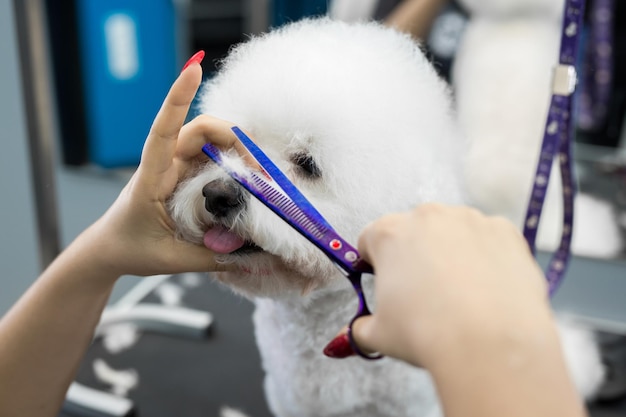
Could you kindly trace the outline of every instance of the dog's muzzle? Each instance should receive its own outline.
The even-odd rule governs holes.
[[[242,187],[233,180],[225,179],[216,179],[208,183],[203,187],[202,192],[205,199],[205,208],[209,212],[216,218],[226,223],[238,214],[245,209],[246,203],[245,193]],[[205,246],[217,253],[224,254],[241,254],[261,252],[263,250],[253,242],[237,235],[226,227],[218,223],[207,230],[204,237],[204,242]]]
[[[244,208],[245,204],[244,194],[242,188],[235,182],[231,180],[217,179],[208,183],[203,187],[202,192],[205,199],[205,209],[217,218],[222,219],[236,215]]]

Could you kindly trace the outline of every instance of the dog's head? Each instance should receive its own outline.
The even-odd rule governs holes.
[[[201,98],[201,112],[231,121],[249,132],[257,143],[288,176],[340,234],[353,243],[367,223],[386,213],[406,210],[424,201],[461,202],[460,171],[461,147],[446,84],[440,80],[416,44],[408,37],[374,23],[353,25],[321,19],[299,22],[241,44],[230,53],[217,76],[205,85]],[[219,273],[217,277],[246,295],[276,296],[326,287],[332,283],[347,284],[329,260],[315,247],[244,190],[212,163],[208,163],[179,186],[170,204],[171,214],[183,238],[209,247],[218,253],[220,261],[237,264],[238,272]],[[227,160],[234,166],[244,166],[234,149]]]

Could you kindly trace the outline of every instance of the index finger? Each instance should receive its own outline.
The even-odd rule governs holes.
[[[202,146],[207,143],[211,143],[223,149],[227,149],[234,146],[241,146],[232,130],[236,123],[234,123],[205,114],[201,114],[185,125],[180,131],[180,140],[176,152],[176,156],[182,160],[187,161],[192,160],[202,153]]]
[[[172,160],[175,154],[178,135],[183,125],[191,104],[200,85],[202,77],[202,68],[196,64],[188,67],[182,72],[172,86],[161,107],[154,121],[145,143],[141,160],[142,167],[154,173],[159,173],[168,169],[172,164]]]
[[[398,238],[398,232],[405,229],[408,216],[404,211],[400,213],[393,213],[387,214],[366,225],[361,232],[358,238],[357,249],[361,257],[367,262],[376,267],[376,259],[382,250],[389,241]]]
[[[179,137],[180,137],[175,156],[185,163],[191,161],[198,157],[202,152],[202,146],[207,143],[211,143],[223,149],[234,147],[237,151],[251,168],[259,168],[259,164],[245,147],[238,139],[232,130],[235,124],[209,115],[204,114],[198,116],[193,120],[185,125],[180,131]],[[254,138],[247,132],[244,133],[254,141]]]

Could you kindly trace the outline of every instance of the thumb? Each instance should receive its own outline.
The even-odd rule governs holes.
[[[373,319],[371,315],[358,318],[353,324],[352,331],[353,340],[361,351],[368,354],[376,351],[373,344],[368,341],[372,338],[368,336],[372,332],[369,330]],[[349,330],[348,326],[344,326],[328,344],[324,349],[324,355],[335,358],[342,358],[354,355],[355,353],[350,343],[348,334]]]
[[[352,336],[354,341],[363,352],[369,354],[376,352],[381,352],[379,344],[376,340],[375,321],[375,317],[372,315],[367,315],[357,318],[352,326]]]
[[[324,349],[324,354],[329,357],[342,359],[357,354],[355,349],[359,351],[362,357],[364,355],[371,359],[379,359],[381,356],[376,347],[379,344],[374,342],[372,336],[376,334],[372,330],[375,319],[371,316],[364,316],[356,319],[352,326],[352,337],[355,347],[350,340],[349,331],[349,327],[345,326],[328,344]]]
[[[206,272],[229,271],[235,269],[235,265],[219,263],[215,258],[215,253],[203,246],[184,241],[172,236],[160,240],[154,247],[153,259],[156,261],[149,265],[145,265],[143,269],[133,271],[133,275],[137,275],[142,276],[160,274],[177,274],[187,272]]]
[[[201,245],[196,245],[188,242],[180,241],[175,241],[175,247],[169,252],[175,255],[169,266],[170,273],[191,272],[208,272],[225,271],[234,269],[234,265],[230,264],[223,264],[216,262],[215,253]]]

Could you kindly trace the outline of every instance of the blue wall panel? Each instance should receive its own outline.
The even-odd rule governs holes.
[[[83,71],[88,137],[89,158],[95,164],[106,167],[135,166],[139,161],[143,143],[156,113],[171,84],[177,75],[175,10],[171,0],[140,1],[136,0],[78,0],[78,11],[81,63]]]

